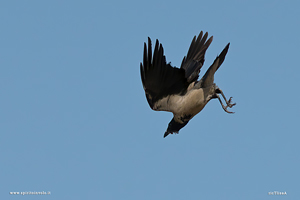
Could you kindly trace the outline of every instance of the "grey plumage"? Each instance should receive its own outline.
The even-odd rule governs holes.
[[[158,111],[165,111],[172,112],[174,116],[169,125],[164,135],[164,137],[171,133],[176,133],[188,123],[196,114],[200,112],[209,101],[214,98],[218,98],[223,108],[226,112],[231,113],[226,109],[235,105],[231,103],[231,98],[227,101],[222,91],[214,83],[214,74],[223,62],[228,51],[229,42],[219,56],[214,61],[200,81],[197,81],[199,74],[204,62],[205,53],[212,41],[213,37],[208,38],[208,33],[203,34],[202,30],[198,36],[199,37],[194,36],[187,54],[183,59],[180,68],[172,67],[166,60],[162,46],[157,39],[152,57],[152,47],[151,40],[148,36],[148,48],[145,42],[144,49],[143,63],[140,64],[140,69],[141,77],[147,100],[152,109]],[[221,94],[225,101],[227,106],[224,106],[218,94]]]

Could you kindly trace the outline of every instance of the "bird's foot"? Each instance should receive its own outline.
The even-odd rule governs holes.
[[[226,106],[223,105],[223,103],[221,103],[222,107],[223,108],[225,112],[233,114],[231,113],[235,113],[227,110],[228,107],[231,108],[237,104],[235,103],[231,103],[232,99],[232,97],[230,97],[228,101],[225,99],[226,103]],[[221,102],[221,101],[219,98],[220,102]]]
[[[229,98],[229,100],[227,100],[223,92],[220,88],[217,87],[216,89],[216,93],[220,93],[219,94],[221,94],[224,99],[226,103],[226,107],[222,102],[221,99],[218,94],[217,94],[216,95],[216,96],[219,100],[220,104],[221,102],[222,108],[223,108],[225,112],[233,114],[231,113],[235,113],[227,110],[229,109],[227,109],[228,107],[231,108],[236,105],[236,103],[232,103],[232,97]]]
[[[231,96],[227,102],[226,101],[227,107],[233,108],[232,107],[236,105],[236,103],[232,103],[232,98]],[[225,98],[225,100],[226,100],[226,99]]]

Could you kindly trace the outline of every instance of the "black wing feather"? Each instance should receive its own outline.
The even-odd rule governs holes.
[[[152,58],[152,45],[151,40],[148,36],[148,48],[145,42],[144,45],[143,63],[140,64],[140,69],[141,77],[143,85],[149,105],[153,109],[154,104],[160,99],[169,95],[176,94],[184,94],[188,88],[189,84],[197,80],[199,76],[200,70],[204,62],[205,53],[212,41],[214,37],[210,37],[207,41],[208,33],[206,32],[203,37],[203,32],[201,31],[197,38],[196,35],[192,41],[188,51],[187,56],[183,58],[182,63],[180,69],[167,64],[162,44],[161,45],[157,39],[154,50]]]
[[[164,51],[162,46],[157,39],[154,50],[153,57],[152,59],[152,47],[151,40],[152,39],[148,38],[148,51],[146,43],[144,45],[144,50],[143,65],[141,62],[140,67],[141,77],[144,89],[145,89],[147,99],[150,106],[152,108],[156,101],[160,99],[169,95],[175,94],[179,94],[187,89],[188,85],[185,77],[185,73],[184,69],[180,69],[172,66],[166,63],[166,60],[164,55]]]
[[[207,41],[208,33],[206,32],[203,37],[203,32],[201,31],[197,38],[196,40],[196,36],[195,36],[192,41],[188,51],[187,56],[183,58],[181,66],[185,71],[185,78],[186,76],[188,82],[190,83],[197,80],[198,79],[201,67],[203,66],[205,53],[207,49],[211,43],[213,39],[212,35]]]

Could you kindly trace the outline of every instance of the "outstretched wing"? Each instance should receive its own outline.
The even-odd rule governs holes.
[[[203,65],[204,61],[205,53],[211,43],[213,39],[212,35],[206,42],[208,35],[207,31],[203,37],[203,32],[201,31],[197,38],[194,36],[187,54],[188,55],[184,57],[182,61],[181,68],[185,70],[185,77],[189,83],[193,82],[197,80],[199,76],[200,70]]]
[[[140,65],[141,78],[148,102],[151,108],[155,110],[164,110],[168,111],[167,107],[159,109],[163,104],[157,105],[155,103],[167,96],[176,94],[179,95],[183,95],[186,91],[190,83],[191,83],[197,80],[199,76],[200,70],[204,62],[205,53],[212,41],[214,37],[210,37],[207,41],[208,33],[206,32],[203,37],[203,32],[201,31],[198,37],[194,37],[191,44],[186,57],[183,58],[182,63],[180,69],[172,66],[166,63],[166,61],[162,44],[161,45],[157,39],[155,45],[154,52],[152,58],[152,49],[151,40],[148,36],[148,49],[146,43],[144,45],[144,50],[143,61]]]
[[[162,44],[161,45],[157,39],[154,50],[153,57],[152,56],[152,49],[151,40],[148,36],[148,51],[146,43],[144,43],[144,48],[143,63],[140,64],[140,69],[141,77],[143,85],[149,105],[153,109],[156,102],[164,97],[174,94],[179,94],[187,89],[189,84],[186,79],[184,69],[180,69],[172,66],[166,63],[166,61]]]

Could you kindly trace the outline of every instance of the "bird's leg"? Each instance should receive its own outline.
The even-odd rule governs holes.
[[[229,113],[233,113],[235,112],[231,112],[227,110],[228,107],[231,108],[235,105],[237,104],[235,103],[231,103],[232,99],[232,98],[231,96],[227,102],[227,100],[223,92],[220,88],[217,87],[215,91],[216,91],[216,95],[219,100],[220,104],[221,102],[222,108],[223,108],[225,112]],[[221,94],[224,99],[226,103],[226,105],[225,107],[221,100],[220,96],[217,94]]]

